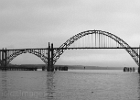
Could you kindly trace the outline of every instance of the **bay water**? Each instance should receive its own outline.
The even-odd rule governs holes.
[[[70,70],[68,71],[58,71],[54,72],[40,71],[0,71],[0,100],[140,100],[140,75],[136,72],[126,72],[114,70]]]

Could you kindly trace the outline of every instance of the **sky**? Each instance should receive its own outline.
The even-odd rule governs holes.
[[[53,42],[55,47],[59,47],[62,44],[68,39],[74,35],[87,30],[101,30],[109,32],[121,38],[125,41],[131,46],[139,46],[140,42],[139,38],[140,36],[140,17],[139,19],[140,13],[140,0],[0,0],[0,48],[11,48],[15,49],[18,48],[46,48],[49,42]],[[66,51],[62,56],[56,64],[72,64],[85,65],[114,66],[137,66],[133,60],[130,56],[125,50],[107,51],[88,51]],[[30,54],[23,54],[14,59],[12,62],[17,64],[22,63],[44,63],[40,59]]]

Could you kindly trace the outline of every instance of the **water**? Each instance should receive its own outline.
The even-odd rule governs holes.
[[[55,72],[29,71],[11,71],[3,72],[5,71],[0,71],[0,100],[140,100],[140,75],[137,73],[125,73],[121,71],[96,71],[76,70],[72,70],[67,72],[63,72],[59,71],[54,73]]]

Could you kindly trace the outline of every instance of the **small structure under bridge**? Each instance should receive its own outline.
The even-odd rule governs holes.
[[[128,53],[132,58],[138,66],[138,71],[140,74],[140,46],[136,47],[132,47],[127,44],[124,40],[117,36],[108,32],[100,30],[88,30],[79,33],[71,37],[59,47],[55,47],[52,45],[54,44],[49,42],[47,48],[33,48],[15,49],[9,49],[5,48],[0,50],[0,69],[2,68],[7,69],[8,64],[15,58],[20,55],[24,53],[30,53],[35,55],[41,59],[47,66],[47,71],[54,71],[54,66],[57,61],[64,52],[64,51],[68,50],[91,49],[123,49],[127,51],[125,52],[129,52]]]

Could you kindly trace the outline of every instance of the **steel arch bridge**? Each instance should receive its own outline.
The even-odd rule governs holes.
[[[117,36],[108,32],[100,30],[86,30],[88,31],[84,31],[75,35],[70,38],[59,47],[54,48],[52,43],[51,47],[49,43],[48,46],[48,48],[35,48],[17,49],[1,49],[0,52],[0,65],[2,66],[6,66],[15,58],[20,55],[24,53],[30,53],[36,55],[38,57],[45,63],[49,66],[53,66],[64,52],[65,50],[74,49],[125,49],[130,55],[138,66],[139,66],[139,57],[140,59],[139,53],[140,55],[139,51],[140,51],[139,47],[130,47],[124,40]],[[79,40],[83,41],[82,42],[81,44],[84,44],[84,46],[70,47],[70,46],[74,44]],[[87,37],[88,35],[88,38],[84,38]],[[88,43],[85,43],[86,42]],[[90,44],[92,45],[89,45]]]

